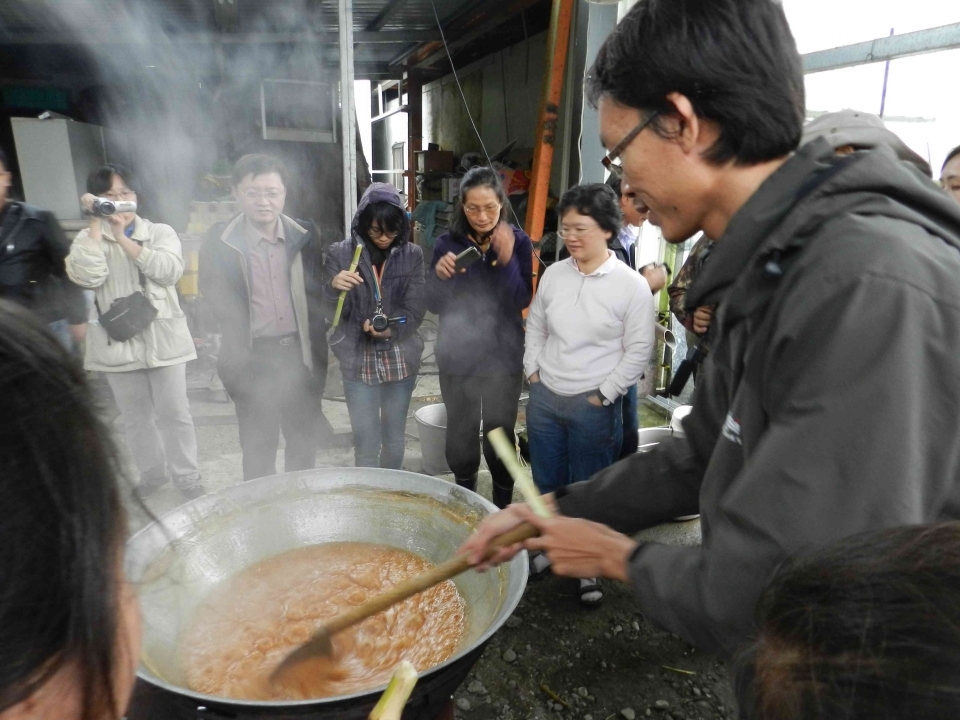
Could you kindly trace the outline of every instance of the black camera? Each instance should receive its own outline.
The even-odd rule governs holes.
[[[391,325],[402,325],[407,323],[407,316],[401,316],[390,318],[383,312],[383,308],[378,305],[372,318],[371,323],[373,330],[379,333],[384,331]]]
[[[114,215],[118,213],[135,213],[137,210],[137,203],[133,201],[116,201],[105,198],[97,197],[93,202],[90,214],[101,217],[106,217]]]

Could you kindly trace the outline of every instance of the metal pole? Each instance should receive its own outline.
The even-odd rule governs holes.
[[[905,57],[956,48],[960,47],[960,22],[955,24],[887,37],[826,50],[809,53],[801,56],[805,73],[809,74]]]
[[[882,120],[885,113],[885,102],[887,93],[888,81],[891,60],[889,58],[885,64],[885,68],[882,92],[881,104],[879,116]],[[891,27],[890,37],[894,36],[895,29]]]
[[[355,105],[353,31],[353,0],[338,0],[338,12],[340,59],[341,115],[343,162],[344,222],[344,237],[350,237],[352,220],[357,206],[356,110]]]
[[[417,205],[416,192],[416,154],[423,149],[422,81],[420,71],[411,66],[407,74],[408,110],[407,115],[408,127],[407,180],[407,201],[409,210],[413,211]]]
[[[543,97],[538,121],[534,151],[533,170],[525,227],[532,240],[537,241],[542,237],[556,136],[558,118],[574,5],[574,0],[553,0],[548,42],[547,59],[548,64]]]

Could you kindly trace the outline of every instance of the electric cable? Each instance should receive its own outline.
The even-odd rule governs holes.
[[[430,1],[447,57],[466,112],[489,166],[493,167],[491,158],[487,150],[469,107],[451,54],[435,4],[434,0]],[[507,198],[510,212],[518,228],[523,229],[523,224],[520,222],[512,203]],[[540,264],[546,266],[536,248],[531,247],[532,252]]]

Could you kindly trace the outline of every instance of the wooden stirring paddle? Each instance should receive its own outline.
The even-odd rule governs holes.
[[[399,584],[355,607],[333,618],[299,647],[288,655],[271,674],[271,681],[275,682],[293,667],[306,660],[321,657],[330,657],[332,650],[331,636],[413,596],[466,571],[472,566],[466,556],[457,556]],[[486,557],[492,557],[496,550],[536,537],[540,533],[534,526],[526,523],[494,539]]]

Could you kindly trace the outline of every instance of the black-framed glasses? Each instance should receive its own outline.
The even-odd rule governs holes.
[[[623,171],[621,165],[614,163],[623,152],[637,136],[657,118],[659,113],[654,112],[635,127],[622,138],[601,160],[602,165],[617,179],[622,179]]]

